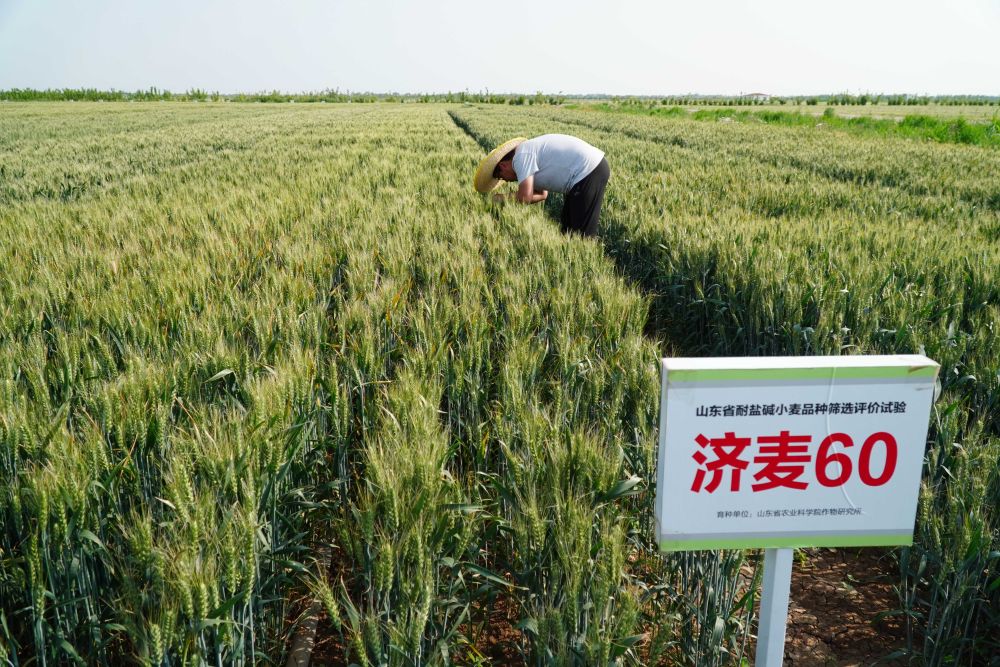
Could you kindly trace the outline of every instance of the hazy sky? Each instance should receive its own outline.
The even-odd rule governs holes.
[[[449,90],[635,94],[885,92],[1000,95],[1000,0],[776,0],[730,1],[579,0],[483,2],[479,1],[327,0],[0,0],[0,87],[90,87],[132,90],[154,86],[180,92],[193,87],[222,92],[273,90],[304,91],[332,88],[357,91],[442,92]]]

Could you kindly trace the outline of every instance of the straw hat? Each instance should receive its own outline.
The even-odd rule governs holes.
[[[526,138],[518,137],[507,141],[496,148],[487,155],[480,163],[476,171],[473,184],[476,191],[482,193],[486,193],[492,190],[499,184],[500,180],[493,176],[494,169],[504,156],[523,142],[528,140]]]

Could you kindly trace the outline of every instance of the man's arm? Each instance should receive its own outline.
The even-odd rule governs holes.
[[[509,199],[513,199],[521,203],[531,204],[541,202],[546,200],[549,192],[546,190],[535,191],[532,176],[530,176],[520,183],[518,189],[515,193],[501,194],[493,194],[494,201],[499,202]]]
[[[547,199],[548,194],[548,190],[535,191],[533,175],[527,177],[519,184],[516,196],[517,201],[528,204],[538,203]]]

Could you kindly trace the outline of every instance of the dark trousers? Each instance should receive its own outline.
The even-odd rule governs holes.
[[[598,166],[588,175],[567,192],[564,197],[564,204],[561,216],[561,228],[563,232],[580,234],[584,236],[596,236],[598,232],[599,219],[606,187],[610,176],[610,168],[606,160],[602,158]]]

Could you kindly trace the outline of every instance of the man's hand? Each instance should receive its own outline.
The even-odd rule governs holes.
[[[533,180],[533,176],[529,176],[519,183],[516,198],[519,202],[529,204],[537,203],[546,200],[548,195],[548,190],[535,190]]]
[[[548,190],[533,190],[533,178],[529,177],[519,185],[518,190],[514,193],[498,193],[492,195],[493,202],[500,203],[511,199],[521,203],[532,204],[544,201],[548,198]],[[527,187],[524,183],[528,183]]]

